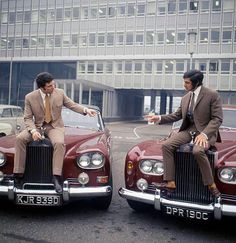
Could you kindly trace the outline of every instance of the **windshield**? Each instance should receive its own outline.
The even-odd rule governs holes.
[[[225,127],[236,128],[236,110],[224,109],[223,110],[223,121],[221,127]],[[182,120],[181,120],[177,122],[176,121],[173,125],[173,128],[179,128],[182,122]]]
[[[80,127],[85,127],[91,129],[100,130],[104,129],[103,128],[100,115],[99,112],[95,117],[91,117],[87,115],[85,116],[81,114],[68,109],[63,109],[62,112],[62,116],[65,126]]]

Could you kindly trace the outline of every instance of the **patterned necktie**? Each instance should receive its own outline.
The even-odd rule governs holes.
[[[49,95],[46,95],[45,98],[45,122],[48,123],[52,120],[51,113],[50,103],[50,99]]]

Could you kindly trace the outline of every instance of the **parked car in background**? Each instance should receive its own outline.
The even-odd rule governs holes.
[[[112,176],[111,165],[112,161],[111,148],[111,136],[110,131],[106,128],[98,108],[92,107],[98,111],[97,116],[93,117],[85,116],[67,109],[63,109],[62,114],[65,125],[65,142],[66,148],[63,171],[63,193],[59,195],[56,191],[52,182],[52,158],[53,148],[49,140],[46,138],[41,141],[29,143],[27,147],[26,166],[24,177],[20,185],[15,183],[12,177],[14,161],[14,149],[15,135],[11,135],[0,138],[0,200],[5,198],[19,205],[60,206],[73,200],[86,199],[90,199],[95,208],[102,209],[108,209],[112,198]]]
[[[196,162],[192,154],[192,143],[181,146],[175,154],[175,158],[176,172],[175,170],[177,188],[172,194],[164,190],[156,189],[155,184],[163,181],[163,174],[164,170],[162,152],[162,141],[152,140],[142,142],[136,145],[128,151],[125,162],[125,187],[119,189],[120,196],[126,199],[130,207],[137,211],[142,211],[153,206],[156,210],[160,210],[166,214],[200,220],[220,219],[224,216],[236,216],[236,121],[236,106],[228,106],[223,108],[224,117],[220,132],[222,143],[218,143],[207,152],[217,187],[221,193],[221,198],[213,198],[210,193],[207,187],[203,185],[200,171]],[[175,123],[171,132],[170,136],[178,131],[180,123]],[[157,127],[154,129],[161,129],[161,127]]]
[[[24,129],[23,112],[22,108],[18,106],[8,105],[0,104],[0,137],[3,136],[11,134],[15,134],[20,131]]]

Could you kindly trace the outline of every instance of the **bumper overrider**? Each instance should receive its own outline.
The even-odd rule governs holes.
[[[224,216],[236,216],[236,205],[229,205],[221,203],[221,198],[217,198],[213,203],[206,205],[201,204],[170,200],[166,198],[161,195],[161,191],[157,188],[155,194],[146,193],[144,192],[140,192],[129,190],[125,188],[120,188],[118,192],[120,196],[128,200],[144,203],[151,205],[153,205],[156,210],[162,211],[167,214],[182,217],[195,219],[206,220],[212,219],[212,218],[220,220]]]
[[[58,194],[54,189],[20,189],[14,186],[14,180],[10,180],[8,185],[0,185],[0,197],[5,197],[12,201],[15,201],[16,204],[27,205],[41,205],[54,206],[58,206],[73,200],[78,199],[98,197],[109,196],[112,192],[112,186],[86,187],[84,186],[78,187],[71,185],[66,179],[63,183],[63,190],[62,194]]]

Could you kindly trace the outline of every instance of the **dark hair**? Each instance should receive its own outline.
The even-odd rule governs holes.
[[[198,70],[191,70],[186,72],[185,72],[183,76],[183,78],[189,78],[191,81],[194,88],[199,86],[202,85],[203,80],[204,76],[202,72]]]
[[[37,76],[35,81],[36,81],[38,88],[44,87],[46,84],[47,83],[51,82],[54,78],[53,77],[50,73],[46,72],[41,72],[43,73],[39,73]]]

